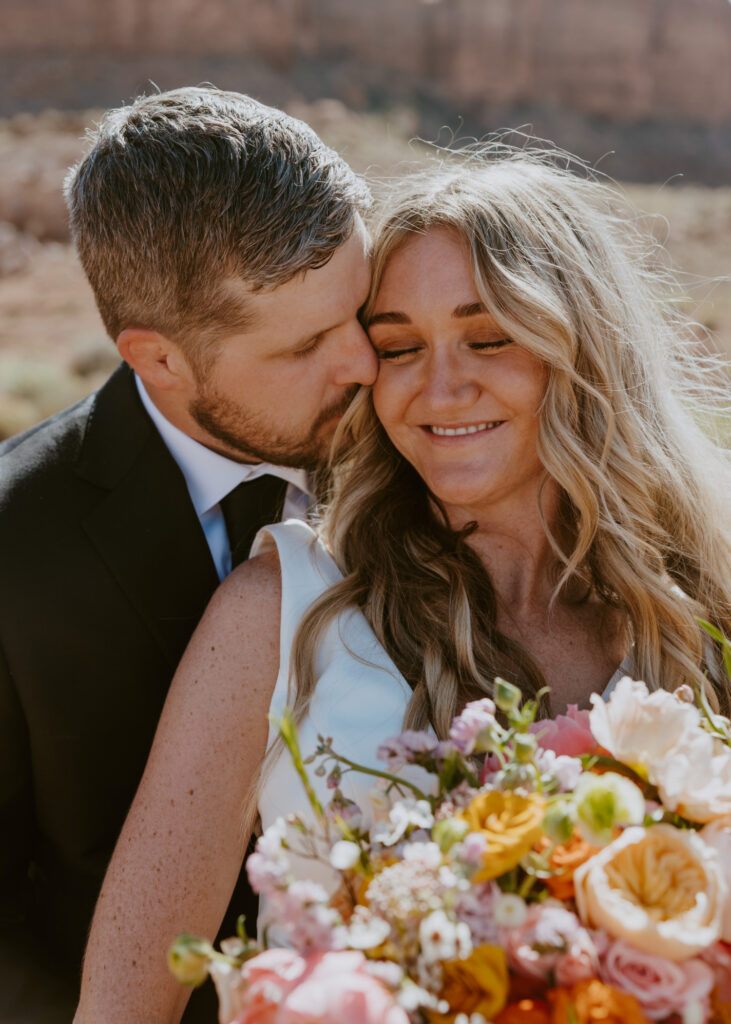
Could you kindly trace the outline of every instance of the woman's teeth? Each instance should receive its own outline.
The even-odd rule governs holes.
[[[443,427],[434,425],[430,425],[428,429],[433,433],[439,436],[454,436],[472,434],[492,429],[500,425],[504,421],[492,421],[461,427]]]

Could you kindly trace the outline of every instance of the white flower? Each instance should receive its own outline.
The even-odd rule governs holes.
[[[372,915],[367,911],[357,914],[358,909],[364,911],[364,908],[357,907],[348,927],[348,945],[353,948],[364,950],[380,946],[388,937],[390,933],[390,925],[382,918],[376,915]]]
[[[527,913],[527,906],[524,900],[516,894],[506,893],[501,893],[495,900],[493,913],[496,924],[503,927],[518,927],[524,923]]]
[[[348,870],[354,867],[358,863],[361,853],[361,848],[355,843],[350,841],[342,840],[335,843],[331,849],[330,854],[330,862],[332,866],[338,870]]]
[[[396,803],[390,810],[388,821],[376,822],[371,829],[370,836],[371,840],[386,846],[390,846],[396,843],[406,832],[410,827],[430,829],[434,822],[433,816],[429,802],[425,800],[417,800],[413,798],[404,798]]]
[[[368,804],[371,811],[372,819],[375,821],[383,820],[387,818],[392,806],[392,800],[386,788],[391,784],[385,780],[379,779],[368,791]]]
[[[700,729],[698,709],[668,692],[661,690],[650,693],[645,683],[634,681],[626,675],[617,684],[607,703],[596,693],[591,698],[590,726],[595,739],[619,761],[651,776],[654,767],[687,741],[688,736]]]
[[[425,917],[421,922],[419,928],[419,937],[423,959],[428,965],[440,961],[445,961],[468,957],[472,950],[471,934],[468,925],[463,922],[453,922],[443,910],[436,910]]]
[[[283,848],[282,844],[287,834],[287,825],[285,819],[280,816],[266,829],[258,839],[256,845],[257,852],[261,853],[264,857],[273,859],[281,853]]]
[[[402,858],[405,862],[418,863],[427,868],[436,869],[441,865],[442,857],[441,851],[438,845],[432,842],[423,842],[404,844]]]
[[[706,1012],[702,1002],[698,1000],[693,1000],[686,1005],[682,1011],[682,1018],[683,1024],[704,1024],[707,1018]]]
[[[698,709],[677,695],[662,690],[649,693],[645,684],[624,677],[617,685],[607,703],[595,694],[591,698],[593,706],[590,716],[591,729],[597,741],[617,759],[643,774],[658,788],[664,805],[695,821],[706,822],[731,813],[731,749],[702,729]]]
[[[649,777],[657,786],[665,806],[694,821],[707,822],[731,814],[731,750],[719,739],[712,736],[699,727],[682,746],[678,745],[664,760],[655,766]]]

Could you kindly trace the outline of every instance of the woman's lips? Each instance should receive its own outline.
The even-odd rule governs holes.
[[[468,424],[453,424],[447,425],[431,424],[423,425],[422,429],[434,438],[460,439],[486,433],[493,430],[502,425],[506,421],[500,420],[484,421]]]

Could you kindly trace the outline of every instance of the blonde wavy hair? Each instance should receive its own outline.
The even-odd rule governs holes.
[[[624,613],[637,678],[665,690],[709,677],[723,707],[730,697],[717,651],[695,621],[699,616],[731,635],[731,475],[728,452],[708,428],[731,408],[728,377],[702,357],[699,342],[673,308],[678,289],[618,192],[585,170],[578,176],[556,152],[515,150],[496,144],[459,153],[397,183],[386,197],[375,232],[373,285],[363,318],[367,320],[389,259],[410,235],[439,227],[452,230],[468,244],[477,294],[502,331],[541,359],[549,371],[539,422],[538,458],[562,491],[561,536],[553,536],[543,520],[560,568],[554,598],[572,581]],[[369,389],[362,389],[341,425],[333,457],[332,491],[319,521],[320,534],[345,577],[314,604],[298,628],[291,664],[295,715],[301,718],[316,686],[315,652],[329,624],[345,610],[357,606],[413,689],[404,724],[418,729],[430,722],[442,737],[464,701],[489,693],[498,674],[534,695],[544,682],[539,664],[518,642],[498,631],[495,593],[488,574],[468,542],[468,531],[456,533],[416,472],[393,447],[375,415]]]

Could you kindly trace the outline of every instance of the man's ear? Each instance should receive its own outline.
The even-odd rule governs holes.
[[[192,376],[190,367],[179,345],[158,332],[140,328],[126,328],[117,337],[116,343],[121,356],[145,383],[156,389],[167,391],[185,390],[189,388]]]

